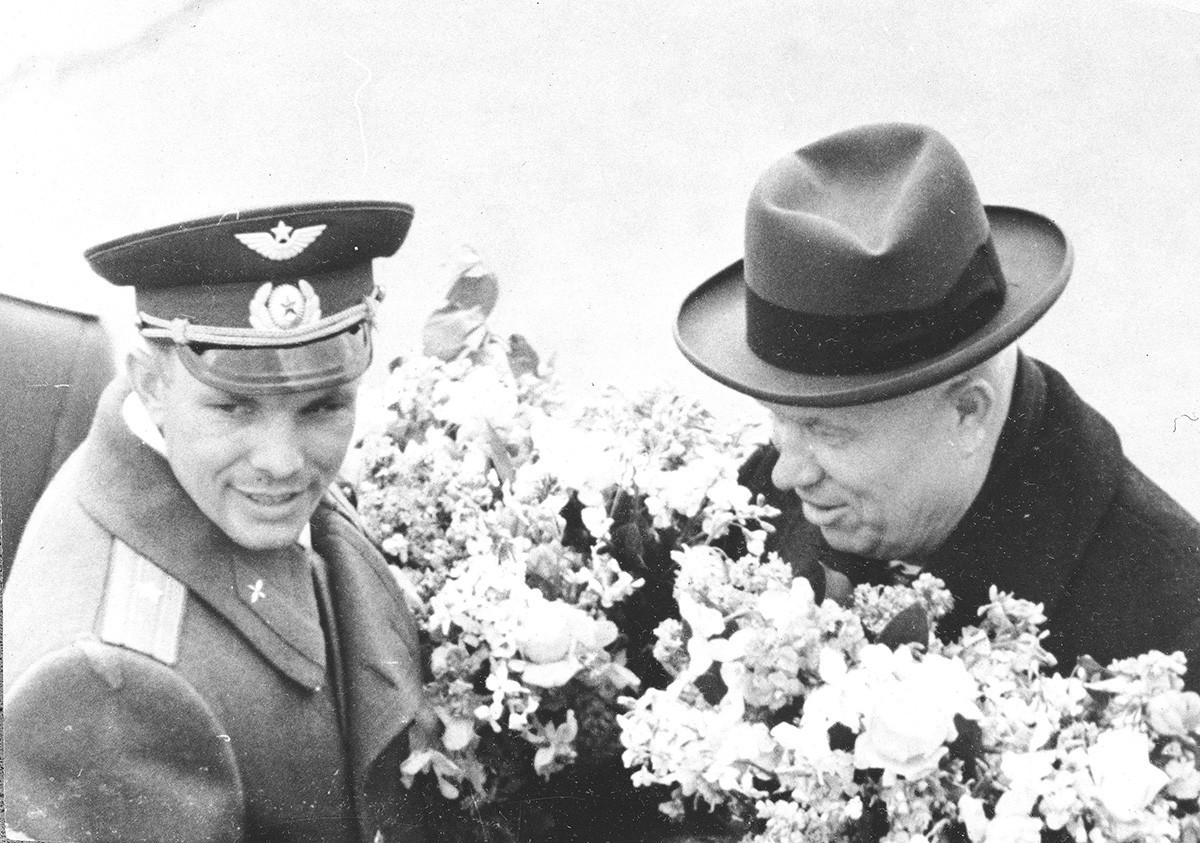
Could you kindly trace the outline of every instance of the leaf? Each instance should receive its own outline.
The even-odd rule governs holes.
[[[477,259],[475,263],[461,270],[452,285],[446,296],[446,307],[458,310],[476,310],[485,318],[492,312],[498,300],[499,288],[497,277]]]
[[[515,468],[503,441],[489,421],[486,427],[489,456],[499,478],[504,485],[509,483],[515,478]]]
[[[814,601],[819,605],[826,599],[830,599],[844,607],[850,607],[853,597],[853,586],[847,576],[815,559],[801,557],[793,561],[793,572],[796,576],[808,579],[813,589]]]
[[[711,705],[715,706],[722,700],[729,689],[720,674],[720,664],[715,662],[706,671],[695,679],[693,683],[706,701]]]
[[[610,529],[609,550],[610,555],[618,561],[622,568],[629,570],[639,570],[645,567],[643,558],[644,546],[642,536],[637,524],[627,523]]]
[[[889,832],[889,824],[886,805],[882,800],[872,797],[865,807],[857,825],[854,836],[855,843],[877,843]]]
[[[963,764],[964,777],[968,779],[974,778],[976,771],[976,761],[983,756],[983,734],[982,729],[978,722],[956,714],[954,720],[957,736],[949,747],[950,757],[962,760]]]
[[[924,608],[918,603],[914,603],[895,615],[879,634],[878,642],[887,646],[891,649],[895,649],[904,644],[918,644],[922,646],[928,646],[930,631],[930,623]]]
[[[540,364],[540,358],[536,351],[524,336],[518,334],[514,334],[509,337],[508,353],[507,351],[510,368],[514,376],[518,377],[524,374],[531,374],[536,375]]]
[[[449,361],[454,360],[465,350],[478,348],[486,337],[487,331],[484,315],[476,310],[461,311],[447,306],[433,312],[427,320],[422,333],[423,353],[427,356]]]
[[[423,350],[426,355],[448,361],[457,358],[464,350],[479,348],[487,336],[486,320],[496,305],[499,293],[498,279],[486,267],[475,253],[468,250],[459,261],[461,267],[446,295],[446,303],[429,315],[423,329]]]

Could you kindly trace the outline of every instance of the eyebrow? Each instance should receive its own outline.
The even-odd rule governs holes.
[[[203,395],[204,400],[215,403],[222,402],[252,402],[257,400],[256,396],[233,392],[215,387],[205,385],[206,391]]]
[[[304,403],[305,408],[319,404],[333,402],[345,402],[352,401],[355,396],[355,392],[346,388],[341,386],[336,386],[315,396],[311,400]]]

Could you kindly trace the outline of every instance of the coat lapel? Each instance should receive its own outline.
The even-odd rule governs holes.
[[[203,515],[179,485],[165,460],[128,430],[118,410],[129,388],[118,381],[109,386],[104,394],[82,459],[79,504],[104,528],[179,581],[239,631],[267,661],[296,682],[316,690],[325,680],[325,646],[317,615],[307,559],[299,547],[257,553],[237,546]]]
[[[348,742],[355,775],[361,791],[375,761],[405,732],[421,705],[423,681],[416,628],[404,599],[386,565],[356,526],[329,499],[321,503],[313,518],[313,548],[327,563],[340,650],[343,655],[349,729]],[[399,769],[395,773],[398,788]]]

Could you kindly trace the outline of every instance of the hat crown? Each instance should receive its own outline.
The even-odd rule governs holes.
[[[761,176],[749,200],[746,222],[746,283],[754,293],[780,306],[812,314],[859,316],[918,310],[932,306],[946,296],[989,233],[987,217],[965,163],[943,135],[928,127],[908,124],[885,124],[856,128],[813,143],[778,161]]]

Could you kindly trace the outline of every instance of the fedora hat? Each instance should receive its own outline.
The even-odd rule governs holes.
[[[1073,252],[1063,232],[1048,218],[1019,208],[983,205],[963,159],[944,136],[924,125],[882,124],[855,128],[810,144],[770,166],[753,188],[746,215],[745,257],[700,285],[685,298],[675,324],[675,340],[686,357],[709,376],[738,391],[778,404],[827,407],[868,403],[911,393],[948,379],[993,356],[1031,327],[1062,293],[1070,273]]]
[[[341,201],[290,205],[240,211],[171,225],[109,241],[84,253],[93,270],[112,284],[134,288],[140,332],[148,339],[171,343],[187,370],[205,384],[229,391],[257,394],[298,392],[350,382],[366,371],[372,356],[371,323],[382,292],[373,281],[372,259],[394,255],[404,240],[414,214],[410,204],[379,201]]]

